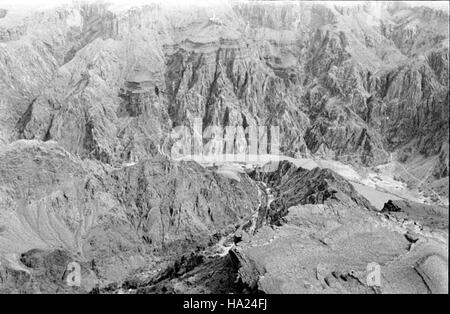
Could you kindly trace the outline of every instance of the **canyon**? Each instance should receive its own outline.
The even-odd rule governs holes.
[[[287,1],[230,1],[173,5],[155,1],[145,5],[121,6],[98,2],[76,2],[47,9],[26,11],[0,6],[0,293],[448,293],[449,59],[449,11],[399,2],[370,2],[349,6],[339,2]],[[197,134],[203,132],[201,155],[173,155],[176,145]],[[259,140],[257,160],[224,161],[224,156],[250,153],[244,149],[254,135]],[[367,264],[380,265],[382,285],[367,284]],[[81,285],[68,285],[71,262],[80,266]],[[211,137],[227,138],[227,147],[210,145]],[[279,129],[279,142],[275,143],[271,126]],[[260,130],[255,135],[244,130]],[[243,131],[228,133],[230,128]]]

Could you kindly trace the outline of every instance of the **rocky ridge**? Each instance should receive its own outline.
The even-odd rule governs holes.
[[[96,272],[97,284],[121,280],[132,270],[144,265],[161,262],[181,256],[187,251],[195,251],[215,243],[221,235],[235,230],[237,224],[250,218],[258,205],[256,185],[245,175],[238,181],[225,178],[192,162],[175,163],[163,157],[145,161],[134,166],[118,169],[109,168],[95,161],[86,163],[70,155],[52,141],[46,143],[20,140],[16,142],[1,154],[1,232],[0,251],[5,258],[1,266],[20,275],[34,278],[32,269],[14,268],[22,253],[34,250],[53,256],[52,250],[58,249],[68,256],[73,256],[91,266],[90,270]]]
[[[305,2],[293,3],[232,2],[219,5],[176,7],[157,4],[116,11],[103,4],[78,4],[33,13],[23,18],[14,18],[13,12],[0,9],[0,292],[119,292],[142,293],[165,292],[380,292],[365,283],[365,266],[372,261],[381,265],[386,283],[381,292],[445,292],[448,264],[445,252],[448,245],[448,208],[431,208],[418,204],[388,203],[381,214],[345,179],[329,169],[306,170],[283,161],[272,170],[262,169],[230,175],[192,162],[170,160],[169,155],[174,139],[167,135],[177,126],[191,126],[198,117],[206,126],[281,126],[280,151],[287,156],[336,159],[363,168],[396,161],[407,172],[395,173],[413,189],[428,184],[443,198],[448,187],[448,13],[423,7],[392,4],[375,7],[370,3],[350,8]],[[80,262],[84,281],[80,288],[69,287],[63,282],[69,261]]]

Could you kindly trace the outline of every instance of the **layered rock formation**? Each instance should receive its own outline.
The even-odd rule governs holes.
[[[281,226],[274,228],[265,226],[251,239],[239,243],[232,253],[240,263],[239,274],[243,281],[253,288],[268,293],[448,293],[448,262],[447,247],[440,237],[433,238],[428,235],[410,236],[407,228],[418,227],[412,223],[406,228],[399,226],[398,222],[363,211],[359,208],[333,202],[323,205],[307,205],[291,207]],[[368,268],[373,262],[380,267],[379,280],[378,285],[371,285],[369,280],[372,269]]]
[[[18,138],[55,139],[71,152],[86,155],[110,163],[126,161],[132,155],[143,159],[149,152],[149,145],[162,146],[160,132],[181,124],[191,125],[194,117],[202,118],[205,126],[211,125],[279,125],[283,134],[281,147],[284,154],[302,156],[311,153],[369,165],[387,161],[392,151],[413,146],[417,154],[433,156],[438,154],[448,140],[448,78],[447,17],[445,13],[425,8],[361,5],[348,10],[339,7],[300,3],[238,3],[220,6],[172,8],[157,4],[127,11],[110,11],[103,5],[88,5],[39,13],[28,19],[5,25],[7,32],[21,25],[25,32],[2,47],[3,122],[7,127],[3,130],[2,141],[6,143]],[[146,87],[134,92],[133,82],[146,76]],[[444,164],[438,161],[436,175],[445,174]],[[222,23],[212,23],[209,18],[213,12]]]
[[[364,197],[360,196],[346,180],[329,170],[316,168],[310,171],[296,167],[287,162],[283,162],[273,171],[258,169],[251,175],[260,180],[264,180],[273,192],[274,198],[267,209],[268,224],[261,227],[255,235],[237,243],[230,253],[240,266],[238,271],[239,277],[250,289],[270,293],[448,293],[448,208],[420,204],[408,201],[389,201],[379,214]],[[376,276],[374,267],[378,267],[378,281],[371,281],[372,275]]]
[[[123,9],[101,3],[81,3],[19,15],[12,10],[0,10],[0,281],[2,292],[125,292],[253,292],[372,292],[353,271],[359,272],[368,262],[381,263],[389,281],[384,292],[431,292],[443,292],[442,280],[430,274],[444,275],[446,236],[438,232],[448,219],[444,210],[435,211],[414,204],[410,220],[433,229],[407,236],[402,221],[405,204],[387,204],[386,213],[378,215],[368,200],[358,194],[350,182],[329,169],[304,170],[284,161],[270,171],[258,169],[250,173],[205,168],[193,162],[174,161],[169,156],[176,138],[169,133],[181,125],[191,127],[199,118],[207,126],[280,126],[280,152],[286,156],[336,159],[358,167],[368,167],[390,162],[398,166],[395,176],[436,203],[448,197],[448,108],[449,94],[448,13],[424,7],[369,3],[350,7],[309,2],[230,2],[188,6],[157,4]],[[80,263],[86,283],[76,289],[61,283],[68,262]],[[205,254],[214,245],[222,250],[224,245],[234,253]],[[238,137],[234,134],[226,153],[238,152]],[[393,283],[405,271],[407,279]],[[219,288],[212,278],[226,282]],[[224,268],[214,276],[213,267]],[[288,278],[281,273],[300,275]],[[272,244],[271,237],[282,237]]]

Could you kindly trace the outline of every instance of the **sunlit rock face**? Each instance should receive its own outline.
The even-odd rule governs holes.
[[[448,54],[445,12],[430,9],[395,6],[383,6],[375,10],[369,4],[350,8],[309,3],[241,3],[217,6],[212,5],[175,8],[157,4],[121,11],[109,10],[107,6],[94,4],[37,13],[29,19],[2,25],[2,30],[17,40],[4,39],[8,44],[2,46],[2,120],[6,127],[1,131],[4,144],[19,138],[48,140],[55,139],[71,152],[92,157],[111,164],[132,158],[143,158],[151,152],[150,146],[163,147],[165,139],[162,133],[177,125],[191,125],[194,118],[201,118],[205,128],[209,125],[280,125],[282,153],[293,156],[324,155],[366,165],[377,164],[388,160],[390,152],[404,148],[413,141],[419,155],[436,156],[447,139],[448,93]],[[129,87],[144,78],[144,87]]]
[[[22,14],[0,8],[0,283],[6,292],[88,292],[112,282],[119,283],[136,274],[124,287],[150,292],[170,286],[171,291],[240,292],[244,291],[287,292],[292,291],[373,292],[350,273],[370,261],[363,243],[378,239],[369,256],[380,254],[380,263],[399,258],[400,272],[413,264],[418,268],[398,287],[390,286],[387,292],[405,292],[412,286],[420,292],[429,292],[420,277],[442,267],[442,237],[427,229],[415,249],[414,238],[388,210],[386,224],[347,179],[328,169],[306,170],[284,162],[272,174],[257,170],[249,174],[172,160],[170,156],[175,140],[170,131],[202,121],[202,132],[210,126],[247,128],[263,126],[280,128],[280,153],[287,156],[332,159],[365,169],[390,162],[404,169],[401,180],[410,187],[433,188],[438,196],[448,197],[448,118],[449,86],[448,13],[430,8],[387,3],[346,6],[331,3],[295,2],[235,2],[190,5],[152,4],[128,8],[100,3],[76,4]],[[277,269],[269,253],[290,254],[286,244],[305,242],[305,252],[317,252],[313,261],[303,261],[310,267],[302,273],[302,286],[292,285],[289,278],[274,279],[281,271],[295,272],[299,256]],[[200,272],[208,288],[195,275],[199,251],[220,241],[220,249],[233,240],[221,237],[236,233],[242,244],[223,260],[209,259]],[[63,266],[70,260],[78,262],[89,281],[78,290],[68,289],[59,282],[66,270]],[[233,276],[239,272],[239,287],[228,277],[234,290],[217,289],[207,271],[224,264]],[[272,226],[277,225],[288,241],[265,246],[275,232]],[[333,254],[333,244],[357,261],[346,265],[346,254]],[[435,278],[428,289],[442,291]],[[269,203],[265,188],[271,188],[274,199]],[[266,268],[268,279],[261,279],[260,267]],[[174,273],[186,275],[174,285]],[[189,277],[202,288],[189,288]],[[237,145],[225,148],[227,153],[237,152]],[[398,276],[397,270],[389,268],[391,278]],[[422,259],[429,252],[439,259]],[[255,229],[262,230],[256,240],[252,238]],[[420,242],[432,238],[430,247]],[[322,265],[329,258],[334,264]],[[44,282],[41,289],[34,283]]]

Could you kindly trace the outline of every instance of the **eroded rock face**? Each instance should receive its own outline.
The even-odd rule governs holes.
[[[236,224],[249,218],[258,207],[257,187],[244,173],[239,181],[223,177],[192,162],[173,162],[161,157],[121,169],[113,169],[96,162],[85,162],[73,157],[54,142],[25,141],[21,140],[9,145],[1,152],[1,212],[0,251],[14,259],[20,254],[33,249],[49,252],[55,248],[63,248],[65,253],[78,256],[76,260],[88,263],[99,281],[119,280],[133,270],[147,263],[153,263],[207,246],[223,233],[233,231]],[[51,286],[42,291],[49,292],[56,287]]]
[[[383,207],[382,211],[400,219],[409,219],[415,221],[432,230],[448,230],[448,208],[434,205],[427,205],[405,200],[396,200],[394,201],[388,201]]]
[[[448,208],[421,204],[408,201],[388,201],[380,213],[371,206],[368,201],[357,193],[349,182],[330,170],[316,168],[309,170],[298,168],[285,160],[276,165],[265,166],[250,174],[254,179],[265,184],[273,195],[266,213],[268,220],[252,237],[241,237],[229,254],[239,263],[238,277],[250,290],[268,293],[448,293]]]
[[[342,202],[346,204],[353,204],[369,210],[375,210],[368,200],[358,194],[352,185],[345,179],[330,169],[315,168],[311,170],[308,170],[298,167],[287,161],[282,161],[277,164],[272,165],[273,168],[268,171],[264,168],[256,170],[249,175],[257,181],[265,182],[271,189],[274,197],[267,214],[271,222],[276,222],[285,215],[290,207],[302,204],[323,204],[333,200]]]
[[[2,124],[2,142],[9,142],[18,138],[56,140],[70,152],[112,164],[138,160],[158,149],[167,149],[163,133],[178,125],[192,125],[194,118],[201,118],[205,127],[212,125],[226,126],[277,125],[281,128],[281,152],[294,156],[314,154],[366,165],[378,164],[389,160],[389,153],[412,145],[418,149],[413,153],[431,156],[439,154],[442,144],[448,142],[448,52],[445,13],[424,8],[411,8],[393,5],[381,6],[379,15],[373,17],[371,3],[351,9],[308,3],[275,4],[239,3],[217,8],[219,23],[210,22],[207,7],[175,9],[156,4],[125,12],[110,11],[105,5],[95,4],[40,13],[25,21],[16,21],[11,28],[24,24],[25,30],[18,43],[7,43],[2,49]],[[146,86],[138,92],[129,84],[140,83],[144,77]],[[441,159],[436,161],[442,169]]]
[[[33,249],[20,255],[20,262],[22,266],[18,266],[16,262],[9,260],[1,259],[2,263],[2,267],[0,271],[0,287],[2,293],[70,293],[87,293],[93,289],[98,284],[98,280],[91,269],[91,265],[83,262],[66,251],[59,249],[46,251],[46,250]],[[80,286],[70,285],[70,279],[71,263],[75,263],[80,267],[79,271],[81,275],[82,279]]]
[[[380,216],[347,180],[329,169],[304,170],[284,161],[271,171],[256,170],[249,176],[224,169],[213,171],[192,162],[176,162],[167,157],[175,140],[168,135],[176,126],[191,126],[198,117],[204,126],[280,126],[280,153],[295,157],[313,156],[334,159],[368,167],[396,159],[413,173],[414,180],[441,187],[437,196],[448,193],[448,30],[448,14],[429,9],[388,4],[374,9],[370,3],[350,8],[305,2],[291,3],[261,3],[243,2],[210,7],[171,7],[159,3],[123,11],[100,4],[82,4],[36,12],[22,19],[0,8],[0,282],[3,292],[89,292],[97,285],[127,289],[136,274],[135,292],[380,292],[364,284],[363,270],[368,262],[382,263],[390,283],[382,292],[443,292],[447,256],[441,251],[446,245],[446,231],[435,232],[434,227],[448,226],[448,215],[430,220],[422,214],[441,214],[424,206],[399,203],[389,204]],[[79,290],[65,287],[58,279],[64,278],[64,265],[71,260],[81,264],[87,281]],[[203,249],[217,242],[222,246],[224,238],[236,242],[231,257],[203,259]],[[210,272],[213,267],[228,269],[228,274]],[[222,289],[213,282],[215,278],[227,282]],[[231,284],[239,268],[240,284]]]
[[[377,215],[359,207],[351,207],[345,204],[335,202],[322,205],[303,205],[291,207],[281,226],[277,227],[264,226],[252,239],[238,243],[231,254],[240,261],[239,277],[253,289],[261,290],[267,293],[447,293],[448,259],[446,243],[437,238],[420,237],[411,244],[411,237],[407,236],[407,232],[394,221],[383,219]],[[381,278],[378,285],[372,285],[369,277],[372,263],[379,265]]]

